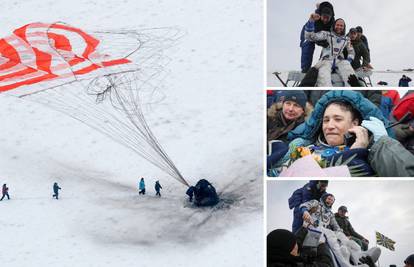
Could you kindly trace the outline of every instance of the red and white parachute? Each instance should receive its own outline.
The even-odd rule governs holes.
[[[97,69],[116,65],[130,63],[131,61],[125,58],[112,58],[107,54],[101,54],[98,49],[100,41],[82,30],[60,23],[47,24],[43,23],[32,23],[24,26],[13,31],[13,34],[4,38],[0,39],[0,91],[5,91],[26,85],[30,85],[49,80],[56,79],[73,78],[74,75],[85,75]]]
[[[146,103],[144,99],[147,95],[153,96],[164,76],[164,67],[169,61],[163,51],[180,38],[180,32],[172,28],[149,29],[140,31],[112,31],[88,33],[82,30],[63,23],[54,23],[50,24],[37,22],[28,24],[13,31],[11,35],[0,39],[0,93],[5,93],[41,103],[68,115],[106,135],[115,141],[129,148],[182,183],[188,185],[185,180],[152,133],[145,119],[142,105]]]

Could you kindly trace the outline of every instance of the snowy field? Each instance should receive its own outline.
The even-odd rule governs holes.
[[[373,86],[381,86],[376,84],[380,81],[384,81],[388,83],[389,84],[385,87],[393,88],[398,87],[399,81],[401,79],[402,75],[405,75],[413,79],[414,77],[414,73],[410,72],[396,71],[389,72],[383,71],[374,71],[371,77],[371,79]],[[267,83],[268,87],[282,87],[283,85],[282,84],[273,73],[274,72],[278,70],[268,70],[267,75]],[[281,77],[285,82],[289,71],[278,71],[281,72]],[[410,83],[410,87],[413,87],[414,85],[413,83]],[[290,85],[294,84],[290,81]]]
[[[6,266],[192,266],[263,266],[262,161],[262,88],[263,80],[262,7],[260,1],[211,1],[201,2],[177,1],[96,1],[49,1],[27,0],[4,2],[0,36],[7,36],[15,29],[32,22],[51,22],[62,21],[85,30],[138,30],[142,28],[177,27],[185,33],[176,46],[168,50],[171,61],[166,67],[169,73],[158,90],[165,96],[162,101],[147,108],[145,115],[151,128],[166,151],[189,183],[195,184],[198,179],[205,178],[211,181],[226,202],[223,209],[194,209],[185,202],[185,187],[131,151],[70,117],[32,101],[16,98],[6,93],[0,95],[0,184],[7,183],[11,199],[0,202],[0,234],[2,241],[0,248],[0,261]],[[138,197],[137,182],[141,176],[145,177],[148,195]],[[62,188],[59,201],[52,199],[52,185],[56,180]],[[157,179],[163,187],[162,198],[155,198],[153,187]]]

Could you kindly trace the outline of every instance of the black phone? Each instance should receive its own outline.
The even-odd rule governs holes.
[[[344,143],[347,147],[351,147],[354,143],[356,140],[356,135],[354,133],[348,132],[344,134]]]

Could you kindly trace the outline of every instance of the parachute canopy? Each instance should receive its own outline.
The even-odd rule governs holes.
[[[130,149],[178,181],[188,186],[186,181],[152,132],[145,118],[143,108],[152,104],[146,97],[153,99],[164,76],[164,67],[170,60],[164,54],[164,50],[172,45],[180,36],[179,31],[172,28],[160,28],[137,31],[107,31],[93,32],[94,36],[78,28],[60,22],[51,24],[45,23],[31,23],[13,31],[13,34],[0,40],[0,91],[45,105],[63,113],[85,124]],[[131,60],[134,56],[138,60]]]
[[[76,75],[84,75],[100,68],[129,63],[132,62],[128,59],[124,58],[112,58],[107,54],[102,54],[98,52],[100,41],[80,29],[61,23],[46,24],[38,22],[28,24],[13,31],[13,34],[4,38],[0,39],[0,92],[53,79],[72,78]],[[20,90],[21,94],[28,94],[27,90]]]

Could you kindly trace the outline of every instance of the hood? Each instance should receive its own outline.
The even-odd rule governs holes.
[[[315,105],[314,109],[309,119],[297,127],[288,134],[288,139],[292,140],[296,138],[302,138],[306,140],[315,141],[321,130],[323,115],[326,108],[331,102],[338,101],[342,101],[350,103],[361,115],[363,120],[368,120],[370,116],[380,119],[386,127],[390,124],[389,120],[384,117],[381,111],[377,106],[367,99],[360,93],[352,90],[332,90],[323,95]]]

